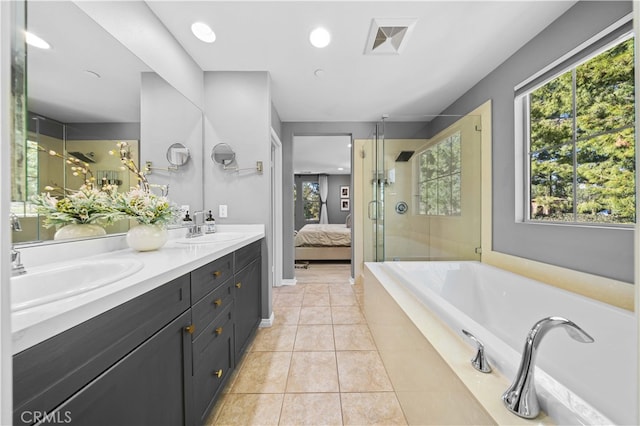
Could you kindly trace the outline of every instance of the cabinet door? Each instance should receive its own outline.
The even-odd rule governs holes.
[[[17,354],[13,358],[13,369],[14,425],[32,424],[28,413],[48,412],[70,398],[85,386],[190,308],[190,276],[187,274],[95,317]]]
[[[191,312],[187,311],[165,327],[65,402],[52,413],[48,413],[48,421],[39,424],[51,424],[64,419],[70,424],[99,426],[128,425],[185,425],[191,423],[191,361],[191,337],[184,329],[190,322]]]
[[[242,270],[235,274],[235,342],[236,360],[239,360],[239,355],[245,351],[248,340],[259,324],[261,316],[261,257],[258,257]]]

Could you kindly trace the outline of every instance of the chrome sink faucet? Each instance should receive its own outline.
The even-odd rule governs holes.
[[[542,339],[547,332],[554,328],[561,327],[565,329],[570,337],[579,342],[584,343],[591,343],[595,340],[582,329],[571,321],[561,317],[547,317],[537,322],[528,333],[523,351],[521,362],[515,378],[512,384],[501,397],[505,405],[510,411],[519,416],[525,418],[535,418],[540,412],[539,404],[535,388],[534,374],[535,360],[537,349]]]
[[[202,228],[204,221],[204,216],[205,212],[202,210],[193,212],[193,224],[190,225],[187,234],[186,238],[191,238],[203,235]],[[198,217],[202,218],[198,221]]]
[[[26,273],[24,266],[21,262],[20,252],[12,245],[11,252],[12,272],[12,276],[22,275]],[[22,231],[21,223],[20,222],[18,216],[11,212],[10,219],[10,226],[12,231],[18,232]]]

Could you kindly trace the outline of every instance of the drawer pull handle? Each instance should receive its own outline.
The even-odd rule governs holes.
[[[241,289],[242,284],[243,283],[239,282],[235,284],[235,287],[239,289],[240,287]]]
[[[223,327],[219,327],[215,329],[215,334],[218,335],[222,334],[223,330]]]
[[[190,334],[193,334],[195,331],[195,325],[191,324],[191,325],[185,327],[185,331]]]
[[[215,299],[217,300],[213,300],[215,301],[213,302],[215,306],[220,306],[222,303],[222,299]]]
[[[223,273],[220,271],[214,271],[213,274],[214,277],[218,277]]]
[[[214,374],[217,378],[221,378],[223,374],[223,370],[221,369],[220,369],[216,371],[215,370]]]

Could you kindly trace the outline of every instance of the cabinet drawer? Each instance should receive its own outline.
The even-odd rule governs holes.
[[[13,356],[14,406],[14,424],[22,424],[20,413],[27,411],[48,412],[92,380],[189,308],[189,275],[185,275],[91,319],[43,342]]]
[[[230,303],[216,320],[209,324],[193,342],[193,370],[196,371],[211,358],[218,348],[221,343],[225,339],[228,332],[233,330],[233,311],[232,313],[233,303]]]
[[[191,337],[195,340],[207,326],[233,302],[233,280],[229,279],[219,287],[212,291],[195,304],[192,309],[193,321],[195,328],[195,332]]]
[[[197,269],[191,273],[191,301],[193,305],[204,296],[232,276],[233,272],[233,252]]]
[[[255,259],[261,255],[261,248],[262,240],[258,240],[248,245],[238,249],[234,254],[235,255],[234,266],[234,270],[238,272],[249,264]]]
[[[215,344],[210,346],[216,349],[207,352],[207,356],[203,359],[195,373],[193,382],[194,412],[198,424],[204,424],[217,395],[230,376],[232,371],[233,361],[233,332],[232,327],[227,327],[222,334],[216,337]]]

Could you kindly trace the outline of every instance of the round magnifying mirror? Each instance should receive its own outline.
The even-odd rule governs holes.
[[[190,154],[189,149],[180,143],[174,143],[168,148],[166,156],[168,162],[173,166],[177,166],[177,167],[185,165],[190,159]]]
[[[213,147],[211,155],[212,160],[216,163],[221,164],[225,166],[231,164],[235,159],[235,153],[229,145],[225,143],[219,143]]]

